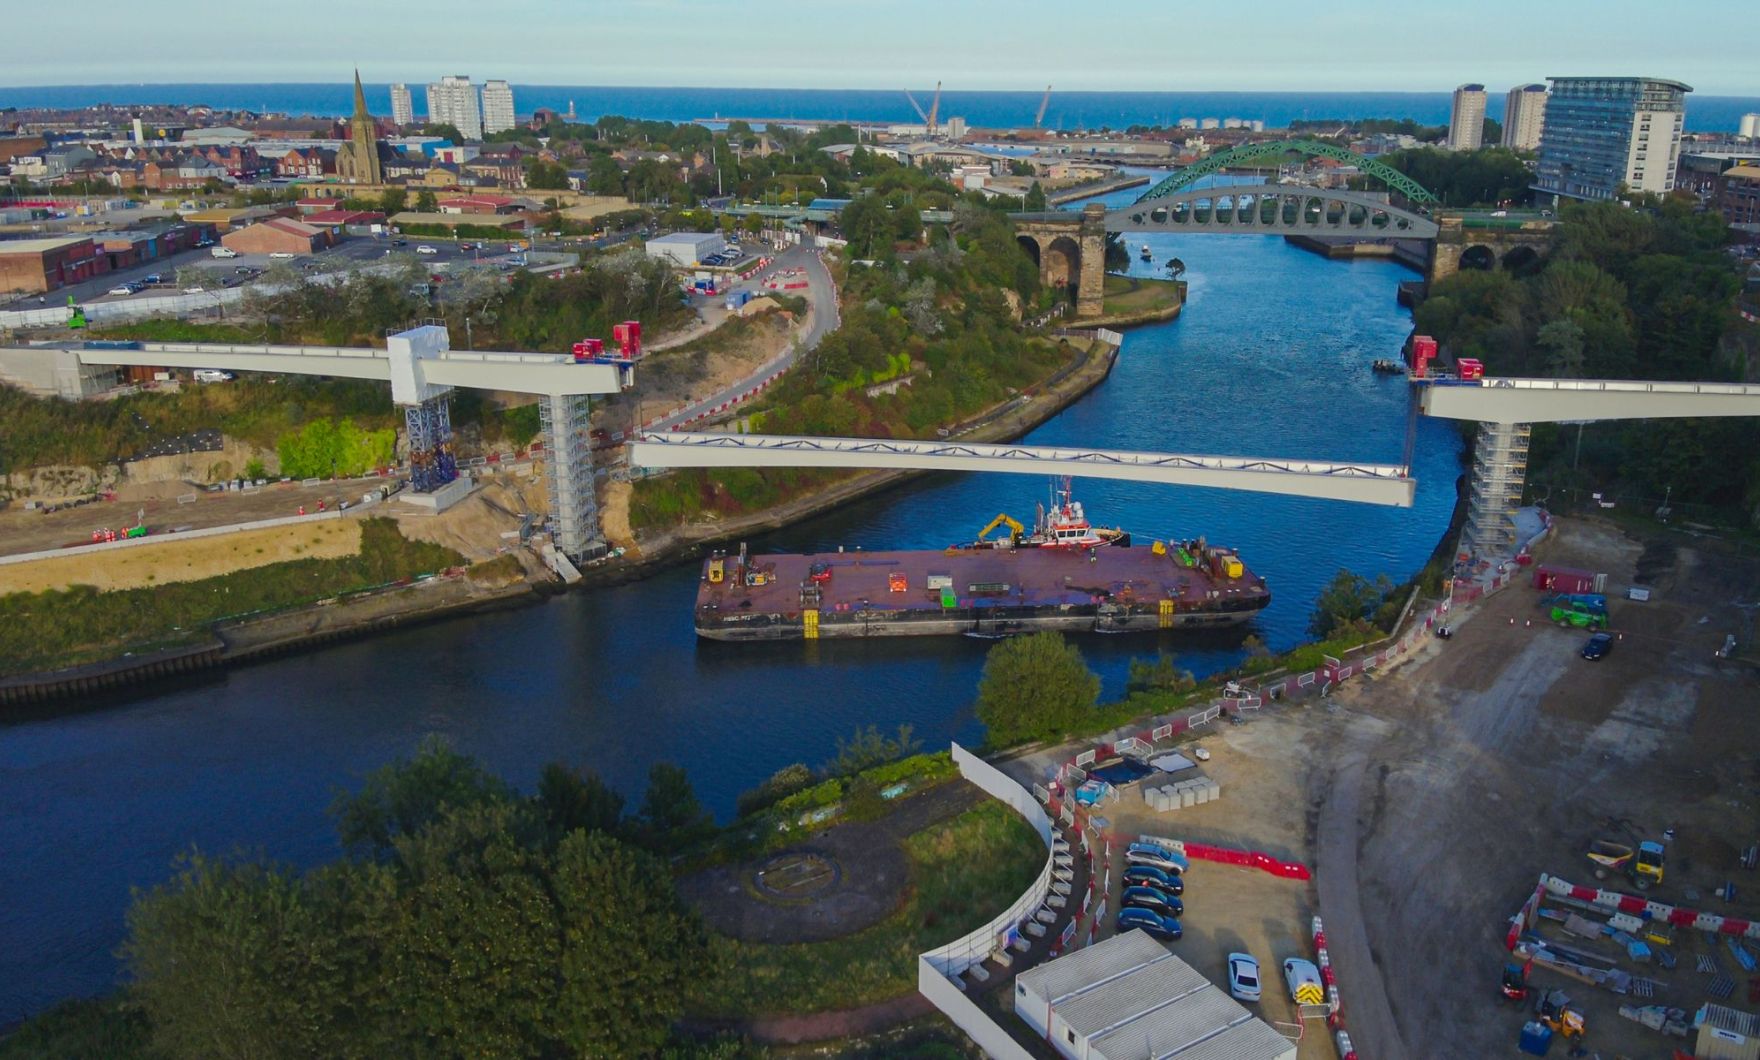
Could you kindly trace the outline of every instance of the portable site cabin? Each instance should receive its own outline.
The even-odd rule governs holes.
[[[1178,1060],[1227,1056],[1232,1060],[1294,1060],[1297,1046],[1251,1013],[1190,966],[1142,931],[1131,930],[1024,972],[1015,978],[1015,1012],[1069,1060]]]
[[[1693,1022],[1697,1032],[1693,1056],[1702,1060],[1757,1060],[1760,1056],[1760,1017],[1732,1008],[1707,1002],[1696,1011]]]

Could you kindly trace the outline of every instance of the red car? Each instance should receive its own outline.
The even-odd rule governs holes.
[[[832,575],[829,563],[814,563],[809,569],[809,580],[815,583],[828,583],[831,579]]]

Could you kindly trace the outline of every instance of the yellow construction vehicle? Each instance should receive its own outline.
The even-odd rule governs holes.
[[[989,534],[999,527],[1006,525],[1010,531],[1010,547],[1017,545],[1025,535],[1025,528],[1020,522],[1003,512],[990,522],[978,535],[978,541],[985,544]]]
[[[1540,998],[1537,1015],[1540,1021],[1568,1042],[1581,1040],[1586,1032],[1586,1022],[1581,1012],[1571,1007],[1569,997],[1562,990],[1552,990]]]
[[[707,575],[708,581],[712,584],[720,584],[724,581],[726,556],[724,551],[717,550],[712,553],[708,564]]]

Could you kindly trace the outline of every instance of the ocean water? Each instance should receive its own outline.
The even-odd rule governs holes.
[[[1063,130],[1124,129],[1136,124],[1169,125],[1184,117],[1259,120],[1274,128],[1286,127],[1291,120],[1409,118],[1427,124],[1446,124],[1450,108],[1449,92],[1053,92],[1045,119],[1046,127]],[[919,120],[901,90],[740,89],[530,85],[513,85],[517,110],[524,115],[541,106],[564,112],[572,101],[580,118],[588,121],[606,114],[680,122],[721,117],[909,122]],[[125,84],[0,88],[0,106],[82,107],[101,103],[162,103],[322,115],[344,115],[352,109],[352,82],[330,83],[196,84]],[[1030,126],[1043,95],[1038,91],[943,92],[940,114],[961,116],[976,127]],[[1698,96],[1689,96],[1686,127],[1690,131],[1735,131],[1742,113],[1760,112],[1760,97]],[[377,113],[390,113],[388,84],[367,84],[368,105]],[[426,113],[422,85],[411,85],[417,115]],[[1501,114],[1501,102],[1492,100],[1493,118]],[[931,92],[916,94],[926,107]]]

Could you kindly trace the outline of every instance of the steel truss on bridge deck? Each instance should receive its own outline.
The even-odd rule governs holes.
[[[1282,140],[1269,142],[1245,144],[1210,156],[1157,183],[1139,198],[1139,202],[1166,197],[1188,187],[1198,180],[1231,167],[1271,158],[1279,158],[1292,153],[1329,158],[1355,165],[1362,173],[1379,179],[1392,191],[1397,191],[1414,203],[1437,203],[1437,197],[1414,180],[1391,166],[1333,145],[1311,140]]]
[[[645,467],[801,466],[1080,475],[1335,499],[1404,507],[1411,506],[1415,484],[1407,467],[1360,463],[1343,464],[1298,460],[928,441],[671,432],[641,435],[632,446],[631,465]]]
[[[1108,231],[1260,234],[1265,235],[1339,235],[1359,238],[1434,239],[1440,230],[1434,219],[1394,206],[1365,193],[1289,185],[1238,185],[1180,191],[1107,212],[1105,225]]]

